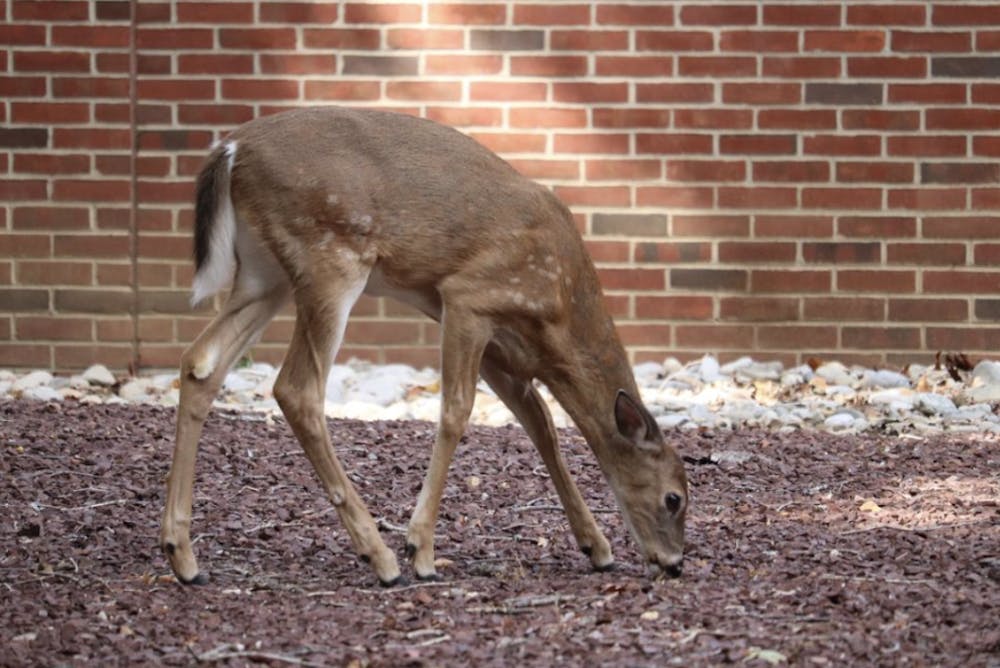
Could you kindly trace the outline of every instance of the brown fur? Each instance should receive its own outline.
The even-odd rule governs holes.
[[[343,519],[359,553],[369,558],[383,583],[396,580],[399,570],[333,453],[322,417],[322,391],[350,307],[359,290],[403,299],[442,323],[442,417],[428,472],[408,533],[418,577],[433,577],[433,529],[450,458],[467,423],[480,371],[523,424],[549,469],[578,543],[599,569],[611,564],[610,548],[562,463],[550,417],[531,380],[543,380],[574,420],[597,457],[645,557],[671,573],[679,572],[688,486],[681,462],[641,403],[625,352],[605,308],[597,276],[568,209],[548,190],[524,178],[498,157],[459,132],[424,120],[382,112],[315,107],[260,119],[240,127],[225,141],[237,144],[229,191],[244,232],[236,245],[238,268],[233,294],[220,316],[184,355],[177,442],[162,536],[175,573],[189,581],[198,575],[186,530],[190,520],[190,479],[200,422],[226,370],[290,293],[298,312],[294,337],[274,393]],[[220,184],[219,170],[229,170],[219,152],[212,157],[200,181]],[[677,494],[684,500],[678,513],[665,511],[664,495]],[[230,324],[242,317],[255,332],[234,336]],[[211,233],[199,223],[198,244],[209,243]],[[263,280],[272,265],[280,279]]]

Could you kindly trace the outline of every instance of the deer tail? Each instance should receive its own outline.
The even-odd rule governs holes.
[[[235,141],[227,141],[213,151],[198,177],[196,191],[194,237],[195,276],[193,280],[191,302],[193,306],[221,291],[231,280],[235,266],[236,218],[230,191],[230,177],[236,155],[237,145]]]

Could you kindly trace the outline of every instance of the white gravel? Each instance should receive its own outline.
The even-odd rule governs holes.
[[[1000,402],[1000,362],[984,359],[971,371],[958,372],[958,381],[947,370],[913,364],[902,370],[870,369],[829,361],[815,368],[807,365],[785,369],[780,363],[757,361],[747,357],[722,365],[711,355],[684,365],[671,357],[660,363],[644,363],[634,368],[644,401],[664,430],[729,430],[744,427],[760,427],[779,431],[820,430],[838,433],[861,433],[869,431],[918,435],[951,431],[1000,433],[1000,419],[995,408]],[[431,369],[418,370],[404,365],[376,365],[353,360],[333,368],[327,382],[326,413],[334,418],[436,420],[439,412],[439,375]],[[21,398],[42,401],[78,401],[86,403],[142,403],[175,406],[180,395],[177,373],[116,378],[104,365],[95,365],[77,376],[54,376],[46,371],[21,372],[0,370],[0,399]],[[271,391],[278,369],[258,362],[233,370],[227,377],[215,407],[269,413],[279,412]],[[495,426],[515,421],[512,415],[484,384],[480,382],[472,422]],[[543,387],[557,426],[569,426],[570,420]]]

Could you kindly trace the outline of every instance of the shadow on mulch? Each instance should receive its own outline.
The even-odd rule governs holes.
[[[7,665],[413,665],[720,665],[1000,665],[1000,444],[975,435],[916,438],[767,433],[669,434],[688,458],[692,494],[686,574],[678,581],[648,579],[591,455],[575,432],[563,432],[563,448],[571,470],[614,546],[619,566],[613,573],[593,573],[575,546],[541,462],[520,428],[473,428],[463,440],[452,467],[438,528],[437,551],[446,581],[382,590],[368,567],[354,557],[345,534],[287,426],[215,413],[207,423],[199,459],[194,528],[200,565],[213,576],[209,586],[188,589],[175,583],[156,545],[172,442],[174,411],[146,406],[79,406],[8,401],[0,404],[0,486],[3,601],[0,611],[0,664]],[[405,528],[428,459],[434,427],[428,423],[332,421],[329,426],[342,460],[393,549],[401,555]]]

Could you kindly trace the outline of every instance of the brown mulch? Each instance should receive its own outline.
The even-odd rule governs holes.
[[[909,438],[750,431],[671,435],[687,458],[692,494],[687,562],[680,580],[651,580],[633,548],[590,452],[574,432],[564,432],[562,449],[616,551],[617,571],[595,574],[574,544],[551,484],[526,436],[517,427],[470,429],[453,464],[438,529],[437,552],[444,581],[381,589],[368,567],[353,556],[345,534],[287,426],[214,413],[207,424],[199,458],[194,527],[200,564],[213,578],[205,587],[182,587],[174,581],[156,543],[173,435],[173,410],[144,406],[80,406],[7,401],[0,404],[0,602],[0,665],[461,665],[803,665],[1000,665],[1000,443],[978,435]],[[339,454],[393,549],[402,555],[405,526],[423,474],[435,428],[428,423],[330,421]]]

